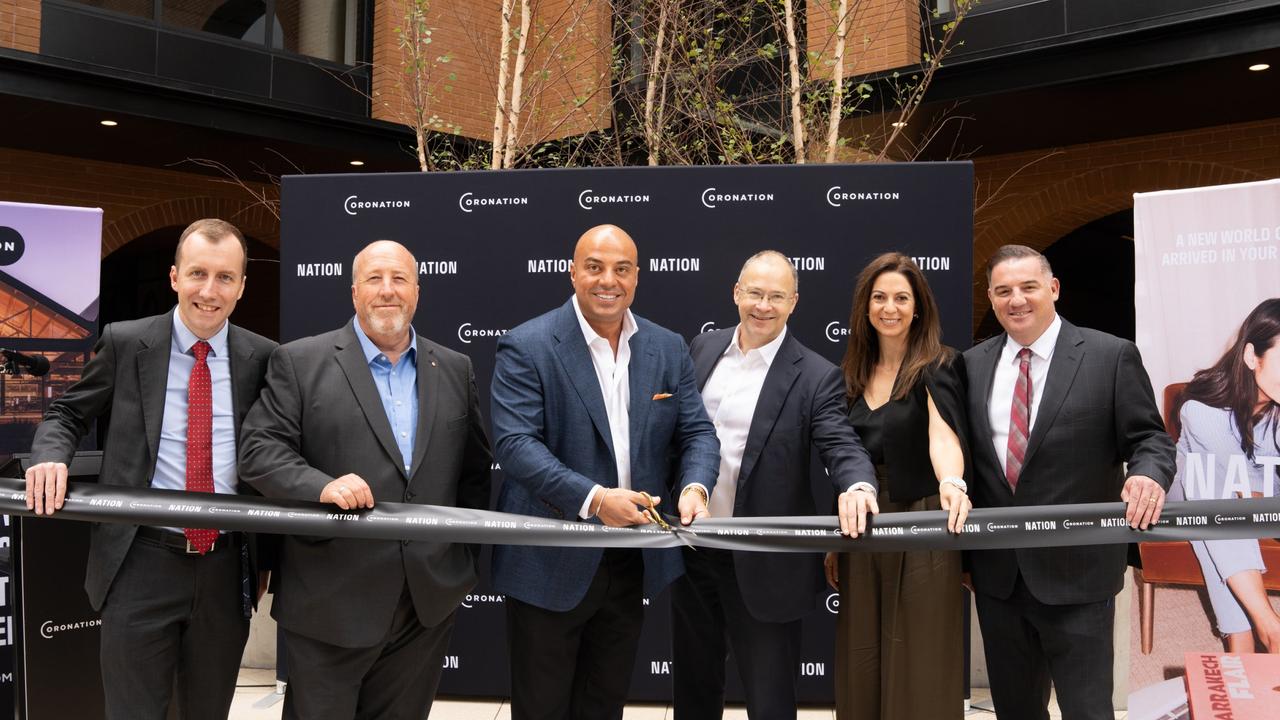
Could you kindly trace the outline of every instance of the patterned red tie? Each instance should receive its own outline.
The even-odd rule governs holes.
[[[211,380],[207,357],[211,348],[208,342],[200,340],[191,348],[196,360],[189,381],[186,474],[186,491],[214,493],[212,466],[212,415]],[[211,549],[219,534],[219,530],[186,528],[184,532],[190,546],[203,555]]]
[[[1029,420],[1032,391],[1030,373],[1030,364],[1031,352],[1029,348],[1023,348],[1018,352],[1019,370],[1011,407],[1010,424],[1007,448],[1006,477],[1012,491],[1016,490],[1025,457],[1029,435]]]

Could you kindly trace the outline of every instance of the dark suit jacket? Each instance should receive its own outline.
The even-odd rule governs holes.
[[[837,492],[843,492],[857,482],[877,483],[873,465],[848,420],[842,371],[798,341],[788,331],[768,371],[755,408],[738,477],[734,517],[817,515],[810,479],[810,458],[816,449]],[[790,622],[812,612],[825,588],[820,555],[808,554],[734,552],[734,564],[744,603],[755,618],[767,622]],[[691,348],[699,390],[704,387],[733,337],[733,328],[706,333],[692,339]]]
[[[285,344],[272,353],[264,391],[244,422],[240,445],[240,476],[268,497],[317,501],[325,485],[343,474],[356,473],[369,484],[375,500],[489,509],[491,455],[484,430],[470,358],[420,336],[416,337],[418,416],[411,469],[407,473],[369,367],[351,322],[342,329]],[[476,581],[476,549],[461,544],[286,536],[280,548],[280,580],[272,613],[282,628],[341,647],[369,647],[384,639],[407,579],[419,620],[430,628],[447,618]]]
[[[107,325],[80,380],[51,405],[32,442],[32,462],[70,462],[77,446],[96,418],[110,415],[99,482],[141,488],[149,487],[156,466],[171,349],[174,310],[162,315]],[[276,343],[231,324],[228,335],[235,429],[238,434],[243,418],[256,399],[263,383],[267,360]],[[132,543],[138,526],[120,523],[94,523],[92,529],[85,588],[94,610],[100,610],[113,580]],[[258,543],[250,536],[251,598],[256,598]],[[253,492],[241,483],[241,492]]]
[[[505,475],[497,509],[509,513],[574,520],[593,485],[616,486],[617,474],[609,423],[595,370],[571,300],[559,308],[520,325],[499,340],[491,392],[495,450]],[[630,338],[629,391],[629,431],[632,489],[663,497],[662,509],[674,514],[677,494],[693,482],[713,489],[719,467],[718,441],[696,388],[692,364],[682,337],[636,316],[637,332]],[[495,546],[492,567],[495,590],[550,611],[566,611],[580,604],[603,556],[602,548]],[[678,548],[644,551],[645,591],[652,597],[684,571]]]
[[[1029,441],[1016,494],[1010,489],[992,443],[988,408],[995,369],[1007,338],[1003,333],[966,351],[971,451],[975,468],[975,482],[971,492],[976,507],[1001,507],[1084,503],[1117,502],[1126,476],[1147,475],[1168,489],[1174,474],[1175,450],[1156,408],[1151,384],[1135,345],[1105,333],[1077,327],[1063,320]],[[1122,588],[1127,552],[1125,544],[1072,547],[977,551],[970,554],[969,563],[976,590],[1001,599],[1009,597],[1019,572],[1036,599],[1050,605],[1096,602],[1111,598]]]

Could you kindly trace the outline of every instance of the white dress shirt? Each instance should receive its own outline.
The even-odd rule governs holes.
[[[1011,410],[1020,364],[1017,356],[1023,346],[1008,336],[995,370],[989,405],[989,420],[992,431],[992,443],[1002,468],[1006,467]],[[1031,391],[1028,430],[1029,434],[1034,427],[1050,363],[1062,325],[1061,317],[1056,315],[1050,325],[1029,347],[1032,353],[1030,369]]]
[[[628,342],[638,329],[630,309],[625,312],[616,355],[607,339],[597,334],[585,318],[575,295],[572,299],[572,304],[589,351],[601,391],[609,424],[617,475],[617,487],[629,490],[631,486],[629,429],[629,363],[631,356]],[[602,486],[597,485],[587,494],[578,514],[583,518],[590,517],[590,509],[597,492],[602,491]]]
[[[715,426],[721,449],[719,475],[708,504],[711,517],[724,518],[733,517],[738,477],[756,405],[767,374],[786,335],[786,328],[772,341],[761,347],[742,352],[739,346],[739,326],[704,387],[702,395],[705,407]]]

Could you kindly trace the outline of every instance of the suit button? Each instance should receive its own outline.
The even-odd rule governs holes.
[[[409,546],[411,541],[409,540],[403,540],[402,543],[403,546]]]
[[[414,499],[415,495],[413,492],[406,492],[405,497],[405,501],[411,501]]]

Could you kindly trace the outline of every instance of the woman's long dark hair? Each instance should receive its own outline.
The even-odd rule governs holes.
[[[1245,346],[1252,344],[1255,355],[1259,358],[1280,339],[1280,298],[1271,298],[1260,303],[1245,319],[1233,344],[1213,366],[1197,372],[1176,400],[1170,416],[1177,431],[1181,431],[1179,414],[1183,404],[1189,400],[1196,400],[1210,406],[1230,411],[1240,435],[1242,449],[1250,460],[1254,459],[1254,427],[1265,419],[1271,419],[1274,443],[1280,419],[1280,398],[1272,398],[1260,407],[1258,401],[1259,392],[1254,373],[1244,362]]]
[[[905,398],[929,369],[939,366],[950,354],[950,349],[942,346],[939,315],[936,302],[925,277],[913,260],[902,253],[890,252],[878,256],[862,270],[856,281],[849,324],[849,338],[842,364],[848,398],[852,402],[861,396],[869,383],[880,355],[879,338],[868,317],[870,299],[876,279],[884,273],[895,272],[904,276],[910,285],[914,296],[916,317],[910,322],[906,352],[896,378],[890,400]]]

